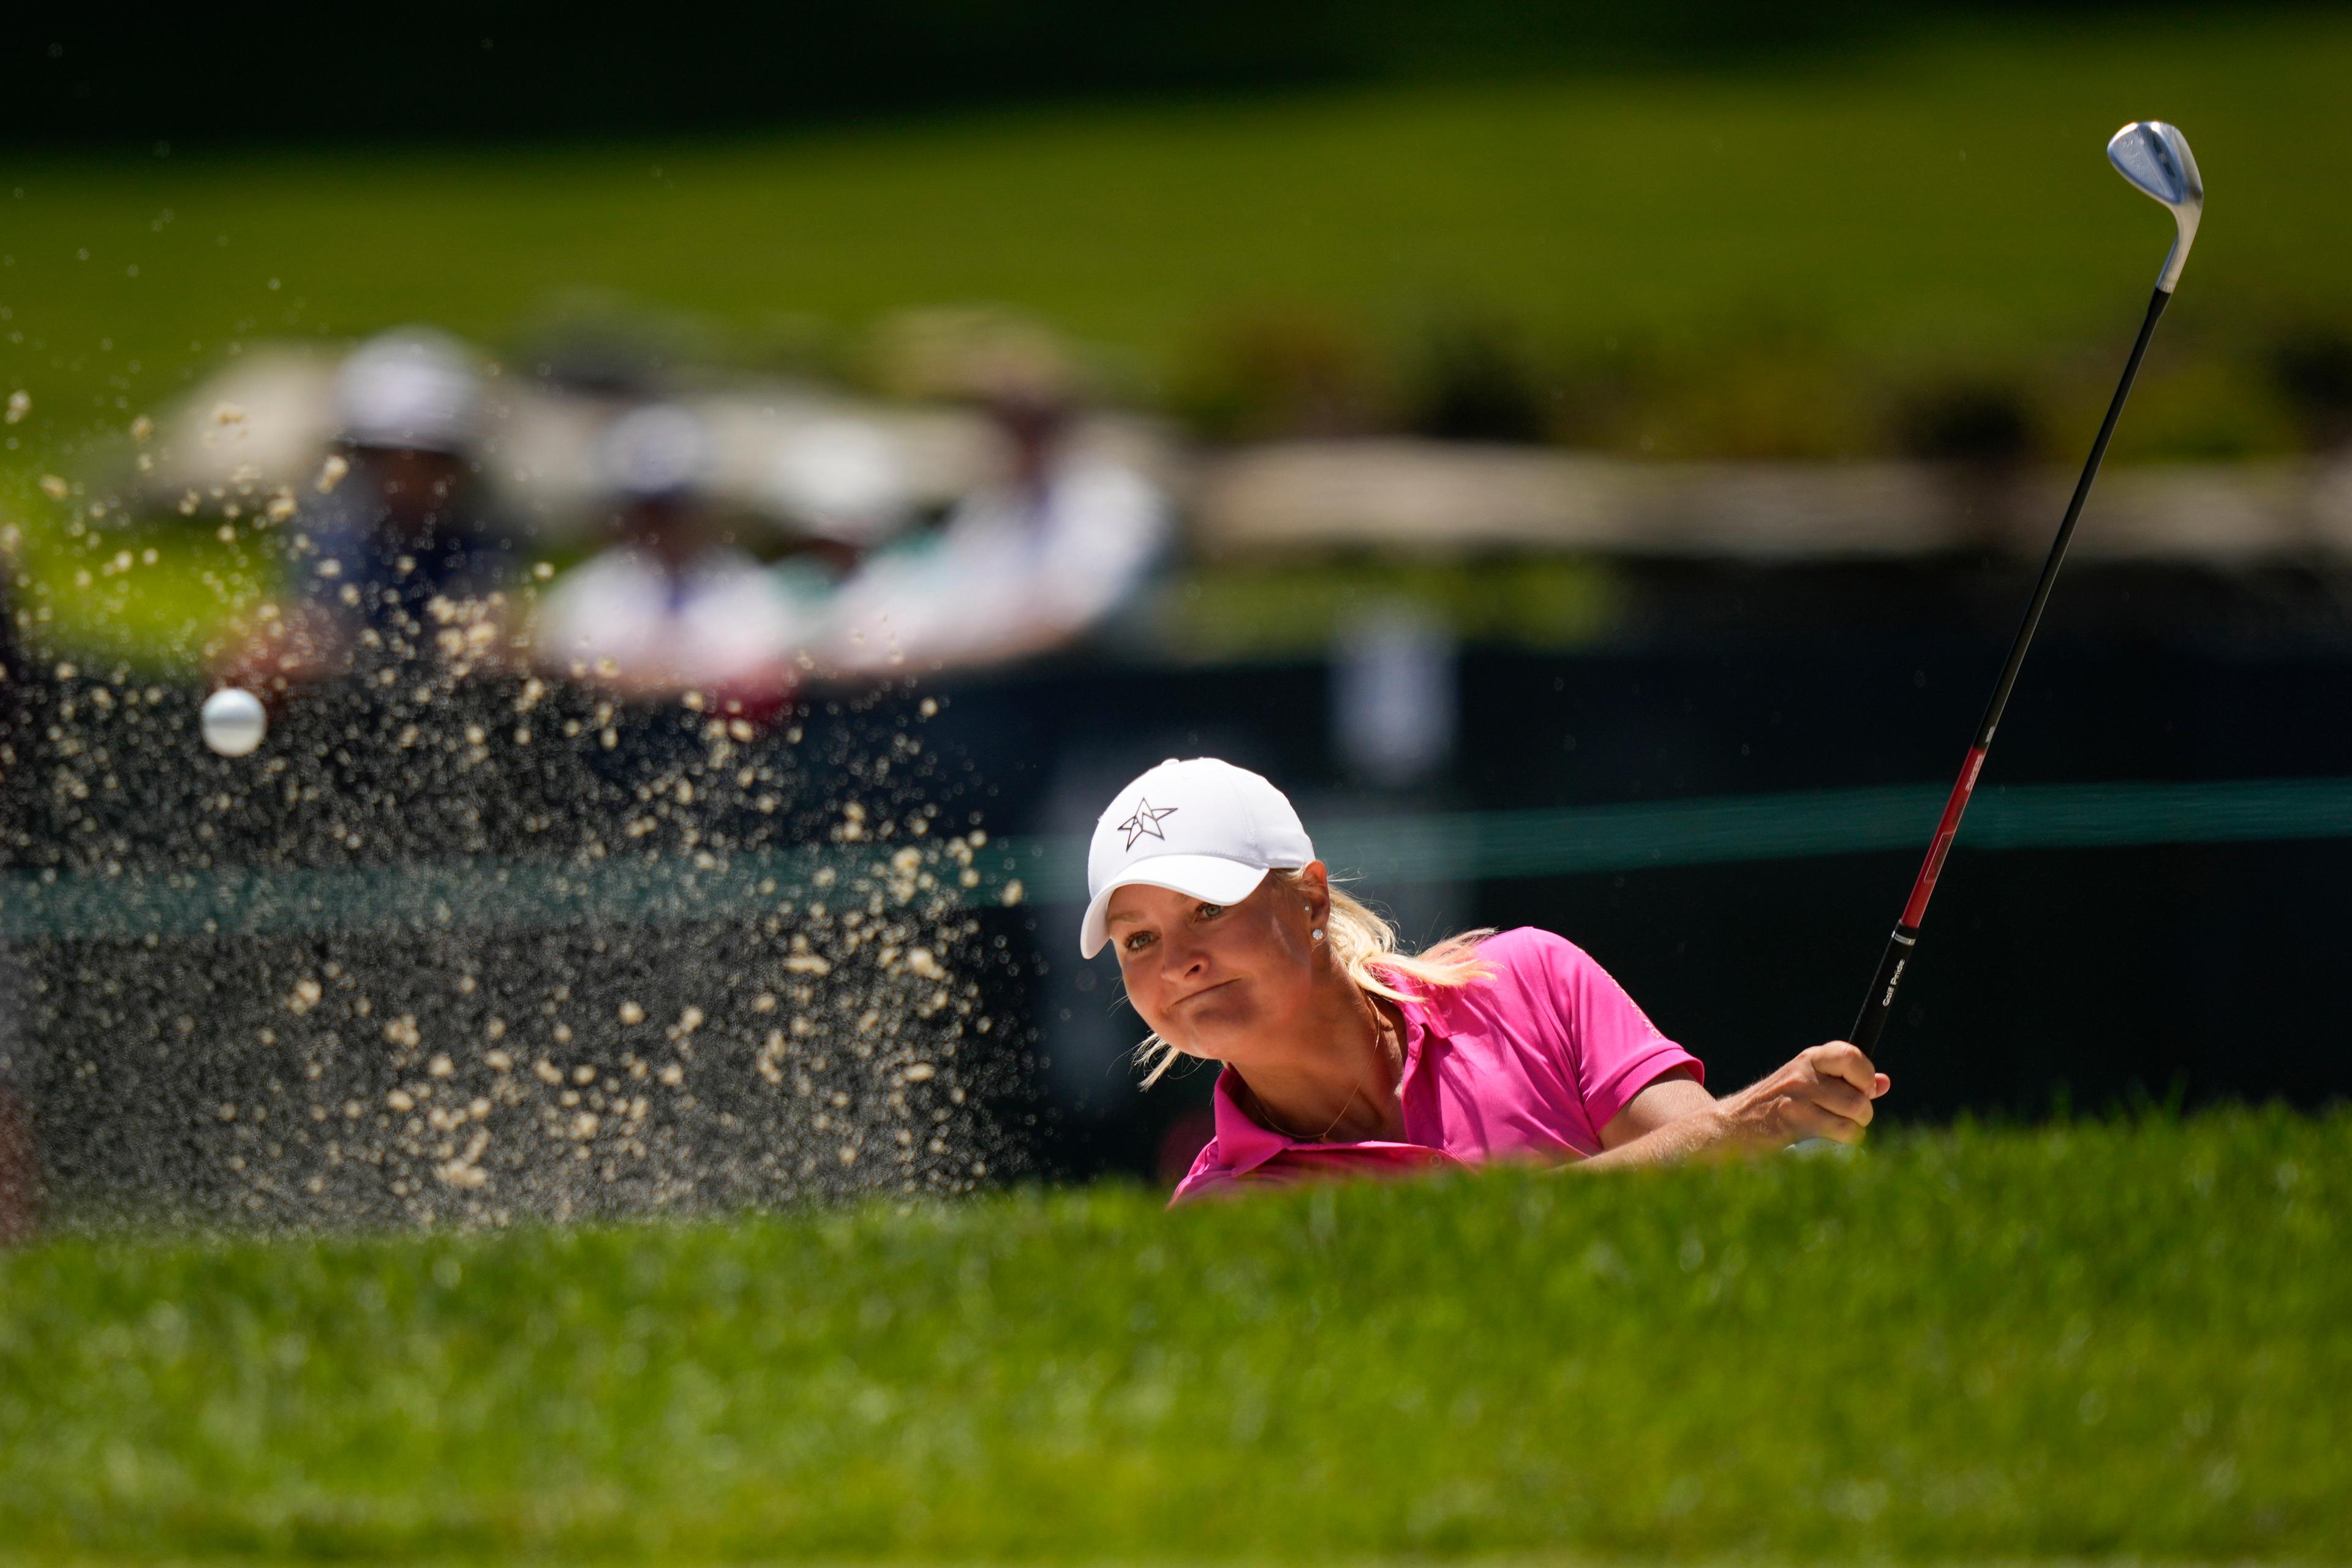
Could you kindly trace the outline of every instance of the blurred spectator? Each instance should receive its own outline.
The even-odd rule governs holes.
[[[798,619],[812,636],[829,616],[835,593],[871,553],[902,532],[911,510],[905,479],[906,458],[889,436],[866,419],[834,416],[813,422],[788,437],[776,456],[764,499],[788,531],[789,543],[771,570],[778,588],[793,605]]]
[[[492,655],[498,644],[494,595],[509,574],[509,550],[489,519],[486,493],[477,479],[483,389],[470,353],[456,340],[425,329],[403,329],[371,339],[343,362],[333,385],[338,434],[310,504],[299,513],[290,533],[298,601],[263,613],[261,634],[227,672],[244,684],[271,684],[337,674],[356,658],[407,661],[436,653],[472,660]]]
[[[789,658],[804,624],[757,560],[732,541],[709,497],[713,454],[709,433],[696,414],[677,405],[656,404],[625,415],[609,428],[603,446],[602,475],[616,503],[614,522],[621,542],[558,579],[543,603],[536,641],[539,659],[551,671],[601,682],[635,698],[663,698],[693,689],[753,716],[773,711],[788,699],[795,683]]]
[[[965,498],[936,531],[879,552],[838,595],[827,645],[828,662],[845,673],[879,673],[902,665],[921,668],[1005,661],[1066,646],[1104,621],[1139,592],[1171,542],[1171,507],[1162,493],[1135,468],[1108,458],[1073,450],[1068,440],[1076,411],[1072,375],[1056,363],[1025,353],[983,367],[982,404],[1003,435],[1010,463],[1006,479]]]

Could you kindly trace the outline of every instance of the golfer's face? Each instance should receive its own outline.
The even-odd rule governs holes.
[[[1297,904],[1271,876],[1248,899],[1234,907],[1217,906],[1171,889],[1142,885],[1118,889],[1106,910],[1108,928],[1129,999],[1153,1031],[1187,1054],[1229,1061],[1244,1059],[1250,1037],[1274,1027],[1305,1003],[1312,980],[1301,921],[1285,921],[1283,912]]]

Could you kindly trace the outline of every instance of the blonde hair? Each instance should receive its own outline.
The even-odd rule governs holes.
[[[1328,889],[1329,903],[1323,927],[1326,946],[1333,961],[1360,991],[1399,1003],[1424,1000],[1430,991],[1461,988],[1493,975],[1493,965],[1477,955],[1480,944],[1494,933],[1493,928],[1477,928],[1452,935],[1416,954],[1399,951],[1397,928],[1382,914],[1334,884]],[[1136,1061],[1148,1068],[1142,1087],[1154,1086],[1181,1054],[1179,1048],[1153,1032],[1137,1047]],[[1301,882],[1300,871],[1276,868],[1270,874],[1294,889]]]

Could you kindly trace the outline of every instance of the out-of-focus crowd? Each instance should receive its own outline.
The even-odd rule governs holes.
[[[199,395],[143,468],[158,498],[259,524],[282,556],[282,591],[253,609],[217,662],[219,678],[271,693],[401,659],[534,670],[649,700],[692,690],[751,721],[780,711],[803,687],[996,664],[1068,647],[1102,628],[1143,591],[1172,544],[1174,516],[1146,434],[1087,408],[1075,361],[1041,337],[1001,331],[954,358],[955,372],[925,404],[869,402],[812,383],[716,383],[691,393],[543,363],[520,375],[441,331],[403,328],[363,342],[331,369],[246,374],[267,410]]]

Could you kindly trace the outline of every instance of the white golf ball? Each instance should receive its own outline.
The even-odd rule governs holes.
[[[236,688],[224,688],[213,693],[203,704],[200,718],[202,737],[210,749],[222,756],[239,757],[256,751],[266,734],[267,718],[262,703],[251,692]]]

